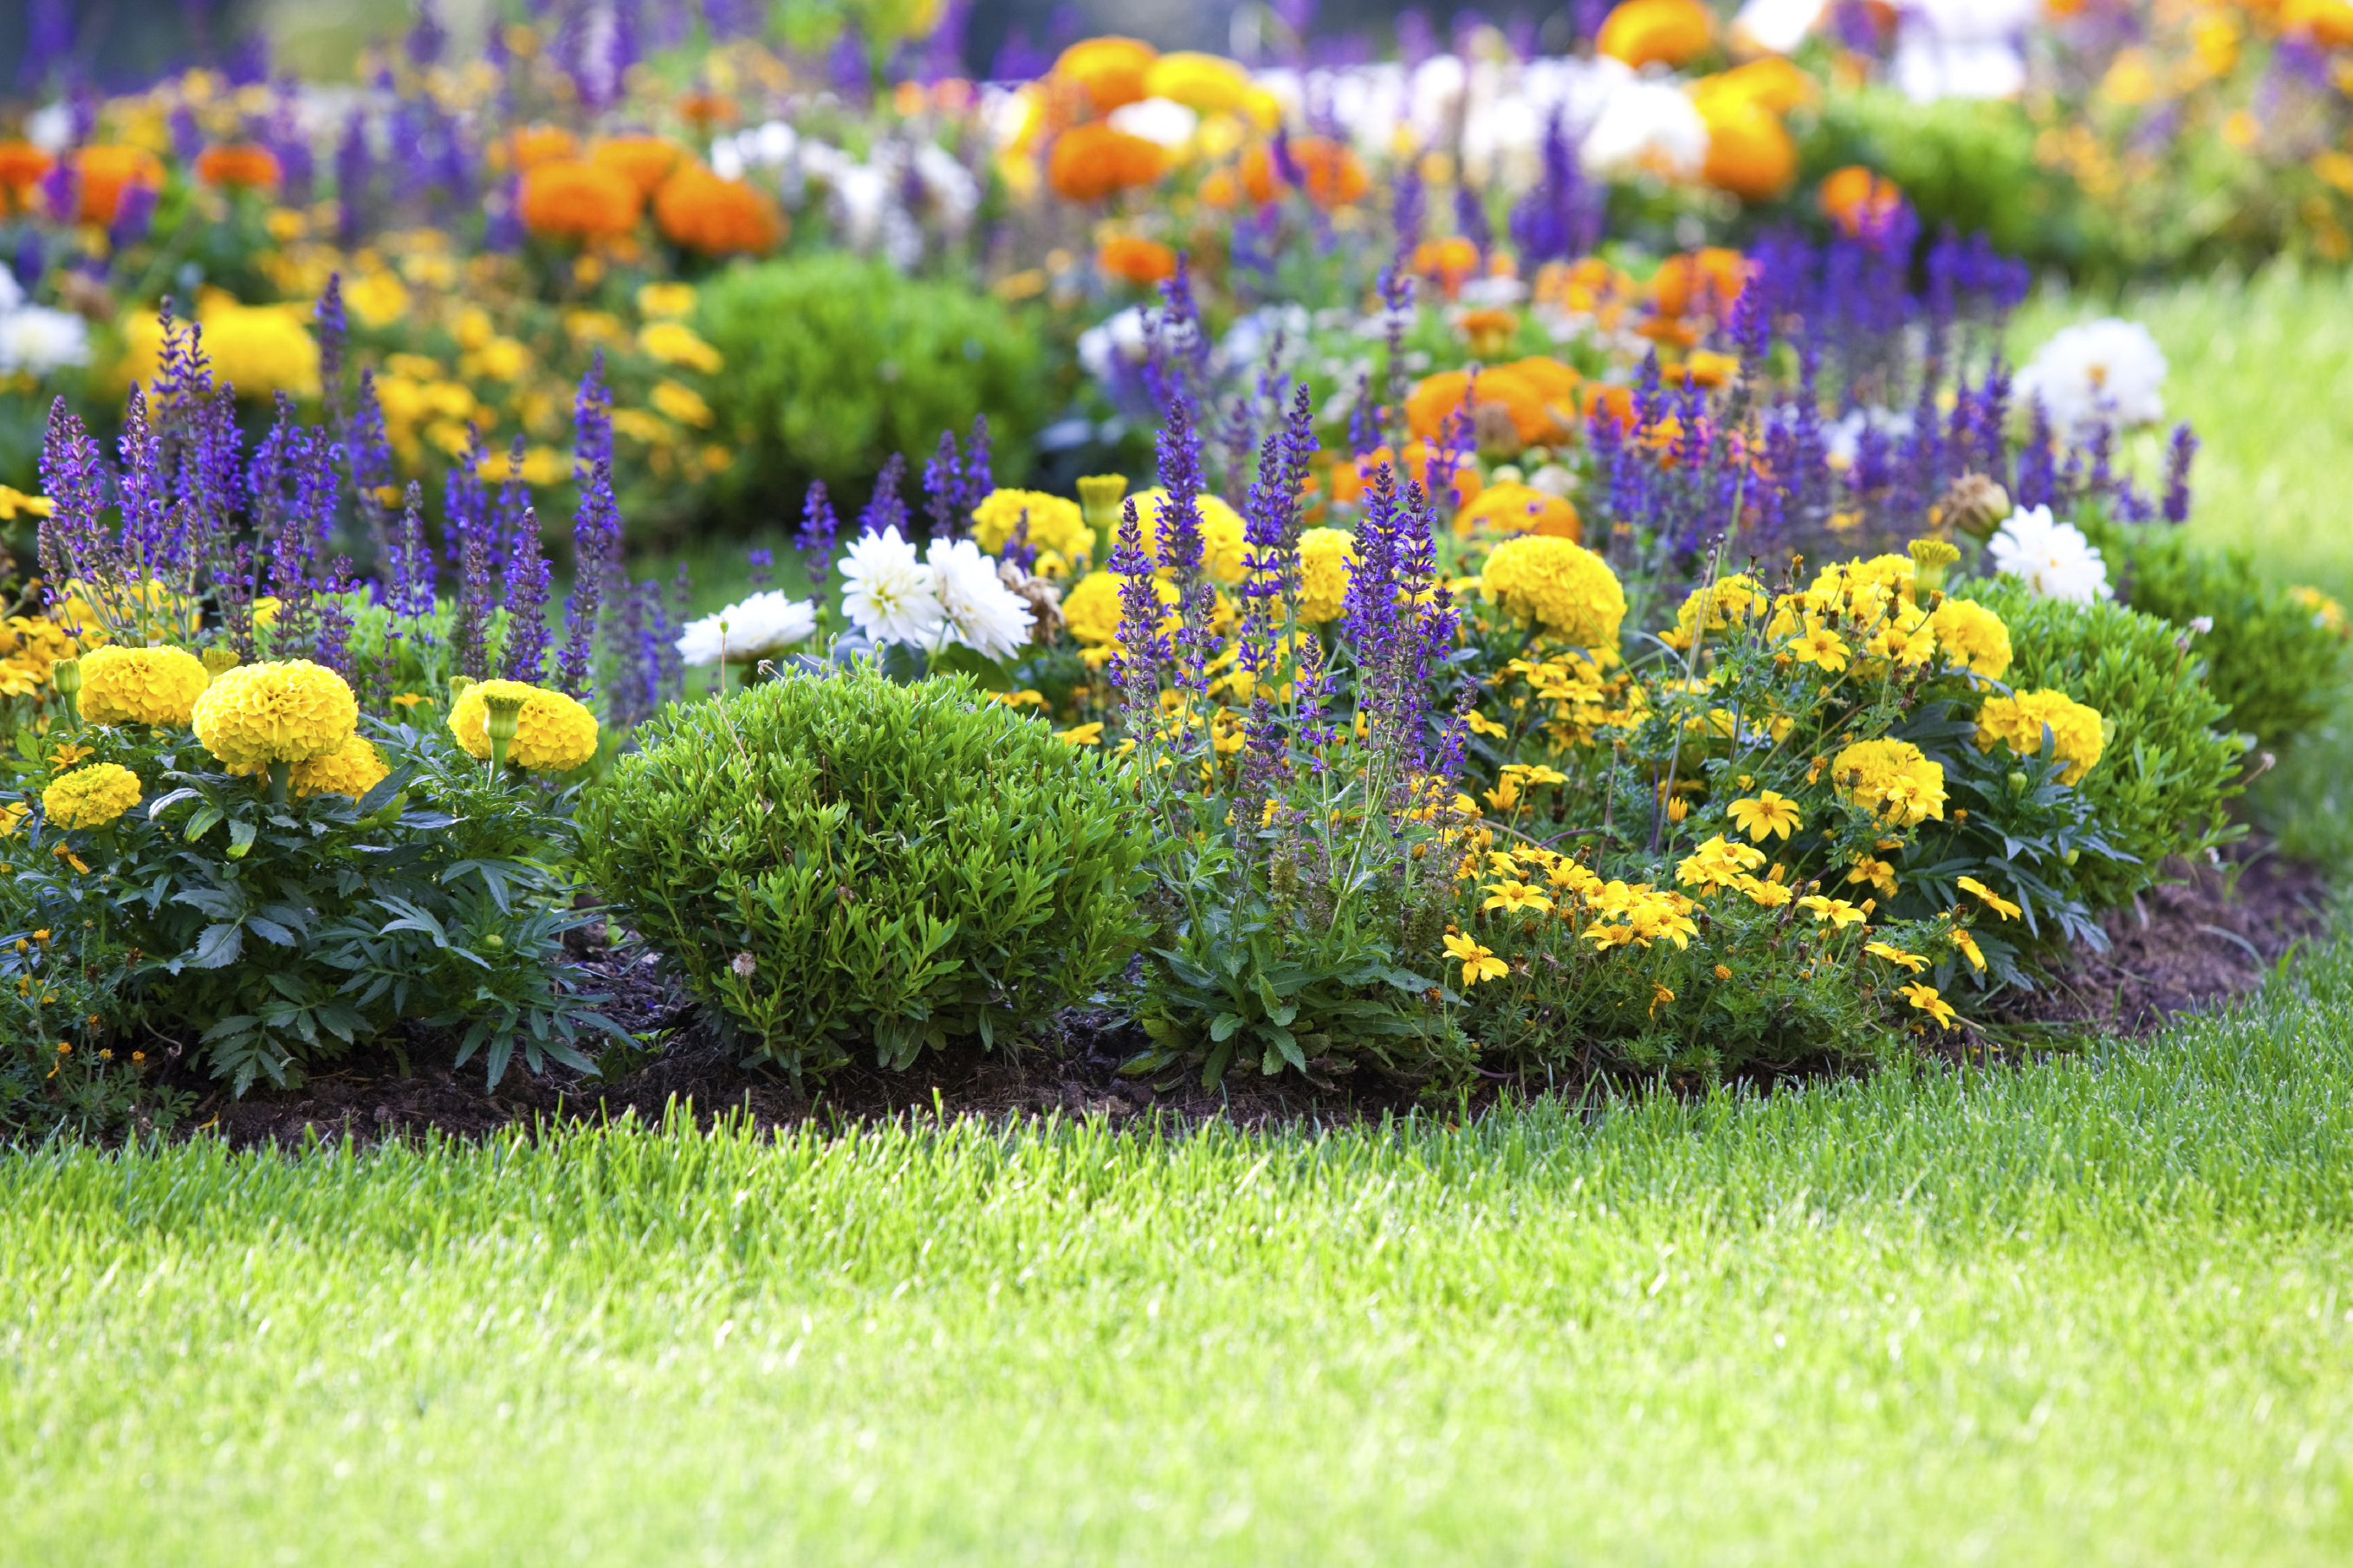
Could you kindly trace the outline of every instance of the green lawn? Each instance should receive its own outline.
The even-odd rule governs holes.
[[[1758,1099],[1621,1106],[1588,1121],[1541,1109],[1474,1126],[1164,1138],[1090,1125],[997,1135],[970,1125],[784,1142],[615,1131],[429,1152],[232,1158],[209,1142],[124,1158],[62,1149],[0,1159],[1,1562],[68,1563],[2328,1563],[2353,1550],[2353,950],[2337,948],[2251,1012],[2034,1070],[1895,1077]]]

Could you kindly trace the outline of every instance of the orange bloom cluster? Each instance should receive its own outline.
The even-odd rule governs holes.
[[[1414,435],[1425,440],[1440,440],[1451,416],[1465,410],[1476,420],[1492,408],[1491,420],[1507,416],[1512,433],[1522,447],[1568,439],[1574,436],[1577,394],[1582,378],[1575,369],[1548,357],[1535,356],[1479,372],[1475,381],[1468,371],[1447,372],[1427,377],[1417,384],[1406,402],[1408,423]]]
[[[1710,11],[1697,0],[1627,0],[1611,10],[1596,38],[1597,51],[1637,68],[1654,62],[1678,68],[1707,49],[1713,42],[1714,21]]]
[[[1071,201],[1090,202],[1105,199],[1124,190],[1148,185],[1159,180],[1166,166],[1166,155],[1157,144],[1097,122],[1076,126],[1057,136],[1049,159],[1048,180],[1057,194]]]
[[[1159,56],[1151,45],[1132,38],[1110,36],[1082,40],[1068,47],[1055,63],[1053,79],[1082,92],[1099,114],[1146,98],[1145,77]]]
[[[1876,228],[1883,224],[1903,200],[1902,191],[1894,183],[1861,165],[1851,165],[1837,170],[1824,179],[1819,193],[1820,207],[1851,237],[1859,236],[1866,226]]]
[[[25,212],[30,209],[38,180],[49,171],[55,162],[48,153],[34,144],[19,140],[0,142],[0,212]]]
[[[123,190],[134,184],[160,190],[164,179],[164,167],[155,155],[141,148],[122,145],[86,146],[71,155],[79,196],[77,222],[103,226],[113,222]]]
[[[1479,272],[1479,251],[1471,240],[1458,236],[1421,242],[1411,255],[1410,267],[1417,275],[1438,283],[1447,300],[1456,299],[1462,285]]]
[[[531,165],[522,181],[520,205],[522,219],[530,233],[538,237],[588,242],[621,237],[636,227],[643,200],[638,185],[617,170],[575,159],[559,159]]]
[[[1708,247],[1671,257],[1662,262],[1651,282],[1652,299],[1660,316],[1673,320],[1699,314],[1726,320],[1746,284],[1748,264],[1740,252],[1719,247]]]
[[[613,138],[598,144],[590,160],[598,166],[613,170],[629,179],[643,197],[651,197],[680,166],[683,150],[668,140],[649,136]]]
[[[762,254],[773,248],[784,236],[784,218],[758,193],[741,182],[724,180],[700,163],[687,164],[662,184],[654,200],[655,219],[662,234],[674,243],[703,255]]]
[[[265,147],[248,142],[209,146],[199,154],[195,166],[195,176],[205,184],[229,189],[275,190],[283,174],[278,158]]]
[[[1103,241],[1097,253],[1097,265],[1104,274],[1138,285],[1152,285],[1175,275],[1177,257],[1172,247],[1161,242],[1135,237],[1114,237]]]
[[[1360,201],[1370,188],[1369,177],[1362,163],[1345,145],[1322,137],[1303,137],[1290,143],[1290,152],[1311,201],[1327,209]],[[1271,200],[1289,184],[1277,168],[1270,148],[1255,145],[1245,153],[1240,165],[1241,184],[1253,201],[1262,204]]]
[[[575,158],[578,151],[578,140],[569,132],[560,127],[536,125],[519,129],[503,140],[498,149],[514,169],[527,171],[540,164]]]

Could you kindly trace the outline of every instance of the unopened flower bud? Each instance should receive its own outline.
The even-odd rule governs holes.
[[[2029,782],[2025,773],[2018,771],[2013,771],[2007,775],[2007,782],[2011,794],[2023,794],[2027,788]]]
[[[52,683],[59,693],[69,698],[78,694],[83,684],[82,669],[78,658],[67,658],[53,662],[50,672]]]
[[[1954,529],[1980,540],[1989,537],[2012,512],[2011,500],[2003,487],[1981,474],[1969,473],[1954,481],[1938,502],[1934,513],[1941,527]]]
[[[1947,567],[1959,559],[1959,551],[1950,543],[1941,540],[1921,539],[1909,542],[1906,551],[1914,563],[1914,578],[1915,593],[1927,593],[1941,590]]]
[[[241,663],[240,658],[234,649],[217,647],[204,648],[200,656],[206,671],[216,679]]]
[[[1121,521],[1120,504],[1127,490],[1128,479],[1124,476],[1114,474],[1080,477],[1077,483],[1082,518],[1100,543],[1115,538]]]
[[[512,742],[519,731],[519,717],[525,700],[507,692],[485,698],[486,717],[485,725],[487,735],[494,742]]]

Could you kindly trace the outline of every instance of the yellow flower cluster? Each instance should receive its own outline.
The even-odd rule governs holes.
[[[1909,826],[1929,818],[1943,820],[1946,797],[1943,769],[1910,742],[1882,738],[1851,745],[1839,752],[1830,765],[1833,783],[1841,796],[1869,810],[1892,826]]]
[[[2341,640],[2353,638],[2353,621],[2349,621],[2342,605],[2327,594],[2310,586],[2295,586],[2288,590],[2290,598],[2310,611],[2315,626],[2334,635]]]
[[[203,346],[216,383],[234,386],[241,397],[266,399],[280,390],[301,398],[317,398],[321,391],[319,350],[307,327],[307,308],[300,305],[242,305],[225,293],[208,290],[200,302],[197,318],[203,329]],[[164,334],[159,318],[142,311],[125,321],[122,327],[127,356],[123,368],[127,378],[151,384],[159,371]]]
[[[106,827],[137,805],[142,791],[139,781],[132,772],[115,763],[100,763],[62,773],[44,790],[42,799],[45,814],[51,824],[67,829]]]
[[[1768,858],[1760,850],[1718,835],[1697,847],[1694,853],[1677,864],[1678,885],[1696,888],[1704,898],[1724,890],[1736,890],[1762,908],[1778,908],[1788,902],[1793,893],[1782,879],[1785,868],[1776,865],[1764,878],[1757,875]]]
[[[1302,621],[1316,625],[1327,623],[1340,616],[1356,558],[1354,535],[1333,528],[1316,528],[1303,531],[1298,539],[1301,580],[1298,613]]]
[[[1000,552],[1026,514],[1029,546],[1038,553],[1038,572],[1043,575],[1059,578],[1095,553],[1096,541],[1077,502],[1045,492],[999,488],[987,495],[973,511],[974,538],[982,549],[992,553]]]
[[[1099,571],[1087,575],[1069,590],[1060,606],[1067,627],[1086,652],[1091,663],[1099,663],[1115,646],[1122,616],[1121,592],[1124,579],[1113,573]],[[1155,580],[1155,590],[1163,604],[1173,611],[1178,595],[1173,584],[1164,580]]]
[[[450,731],[469,753],[480,759],[491,756],[491,747],[487,730],[487,699],[494,694],[522,699],[516,735],[508,751],[508,762],[529,772],[565,773],[593,759],[597,750],[598,723],[592,712],[572,697],[513,680],[491,680],[469,685],[455,702],[448,721]]]
[[[1751,575],[1736,574],[1694,591],[1678,609],[1676,627],[1662,636],[1662,640],[1677,649],[1688,649],[1704,622],[1704,633],[1712,635],[1764,612],[1771,604],[1771,595]]]
[[[353,733],[358,716],[356,700],[348,684],[334,671],[305,659],[236,666],[215,680],[195,702],[190,719],[199,740],[223,763],[263,766],[275,762],[299,762],[339,752]]]
[[[2053,755],[2067,764],[2059,778],[2070,786],[2080,782],[2101,758],[2105,739],[2100,713],[2053,689],[1989,700],[1980,709],[1976,741],[1981,750],[2001,742],[2020,755],[2037,755],[2042,752],[2046,728],[2054,746]]]
[[[107,725],[132,722],[153,726],[185,726],[189,722],[194,705],[211,682],[211,675],[197,656],[179,647],[109,646],[97,648],[80,660],[84,684],[79,700],[81,716],[90,722]]]
[[[1598,952],[1629,945],[1646,949],[1658,941],[1671,942],[1681,950],[1698,931],[1691,917],[1695,907],[1690,899],[1672,890],[1603,879],[1589,868],[1564,855],[1538,846],[1519,846],[1488,853],[1489,871],[1500,880],[1483,885],[1490,895],[1482,910],[1542,915],[1584,924],[1578,938],[1595,942]],[[1541,875],[1544,888],[1524,879],[1525,875]],[[1476,865],[1465,865],[1464,875],[1476,875]]]
[[[48,683],[52,667],[58,659],[75,658],[79,647],[104,641],[104,634],[85,609],[78,617],[71,606],[60,612],[68,618],[63,622],[45,616],[11,616],[0,627],[0,697],[32,696]],[[79,642],[66,630],[69,625],[78,626],[83,633]]]
[[[1219,498],[1205,492],[1194,498],[1201,519],[1202,552],[1205,568],[1219,582],[1236,584],[1243,579],[1246,547],[1244,521],[1233,508]],[[1158,558],[1157,531],[1161,511],[1170,499],[1167,490],[1156,488],[1136,493],[1135,498],[1145,549]]]
[[[1626,608],[1622,586],[1600,557],[1565,538],[1528,534],[1504,542],[1489,555],[1481,577],[1485,593],[1507,612],[1578,647],[1615,649]]]
[[[2012,644],[2006,626],[1998,615],[1970,600],[1947,599],[1934,611],[1929,621],[1937,644],[1951,661],[1982,677],[1999,680],[2008,672],[2012,658]]]

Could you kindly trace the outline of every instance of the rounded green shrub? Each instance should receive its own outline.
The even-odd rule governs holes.
[[[761,1059],[820,1076],[871,1042],[881,1065],[901,1068],[952,1037],[977,1034],[985,1045],[1082,997],[1127,959],[1138,933],[1134,891],[1149,837],[1114,763],[1062,743],[1045,725],[988,701],[964,678],[896,685],[869,665],[832,673],[788,675],[718,700],[673,707],[637,731],[640,747],[584,796],[580,813],[588,871],[628,921]]]
[[[2004,681],[2017,691],[2056,689],[2101,713],[2106,740],[2101,759],[2076,786],[2090,802],[2097,833],[2134,862],[2083,859],[2075,869],[2081,896],[2095,910],[2119,906],[2160,878],[2165,858],[2203,851],[2233,835],[2226,802],[2242,789],[2246,747],[2229,728],[2226,708],[2207,682],[2204,664],[2176,627],[2152,615],[2110,602],[2078,604],[2039,597],[2013,578],[1972,585],[1972,597],[2003,617],[2015,652]]]
[[[734,268],[705,286],[699,307],[699,328],[727,361],[712,398],[718,426],[740,451],[727,481],[730,500],[773,520],[780,509],[794,513],[807,482],[820,479],[839,492],[866,487],[893,452],[920,465],[944,430],[966,431],[976,412],[987,415],[999,473],[1026,472],[1031,439],[1054,407],[1042,337],[1024,313],[995,299],[947,283],[906,279],[881,262],[833,253]]]
[[[2092,531],[2118,574],[2120,591],[2132,606],[2183,628],[2203,617],[2211,628],[2197,637],[2193,649],[2207,660],[2207,682],[2228,710],[2227,726],[2253,735],[2259,747],[2281,752],[2330,715],[2343,685],[2346,645],[2286,589],[2265,584],[2243,552],[2212,552],[2194,546],[2175,529],[2112,524]]]

